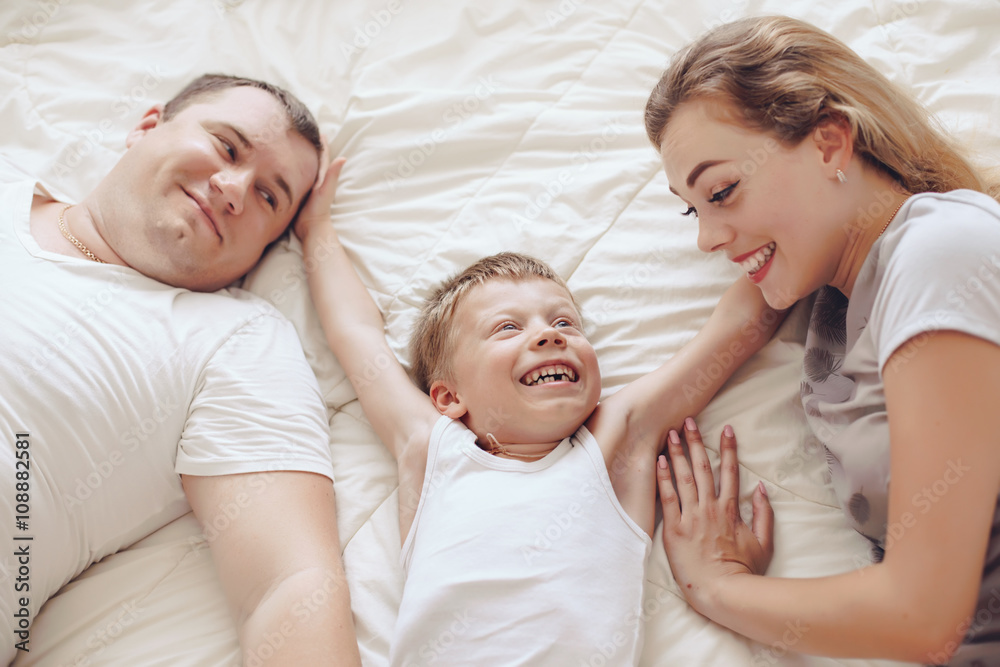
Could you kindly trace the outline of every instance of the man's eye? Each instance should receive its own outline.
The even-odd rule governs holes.
[[[217,138],[220,142],[224,150],[228,156],[230,160],[235,160],[237,154],[235,149],[232,144],[222,137],[217,135]]]
[[[697,213],[696,209],[692,206],[685,211],[681,214],[685,216],[689,216],[693,213],[697,218]]]

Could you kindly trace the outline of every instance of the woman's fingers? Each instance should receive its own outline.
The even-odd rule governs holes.
[[[725,425],[720,440],[720,487],[719,500],[724,502],[739,498],[739,469],[736,440],[734,432],[730,425]]]
[[[759,482],[752,497],[753,513],[751,530],[759,543],[766,559],[765,565],[770,562],[773,551],[773,534],[774,514],[767,495],[766,489],[763,482]]]
[[[697,490],[698,499],[702,502],[706,502],[715,498],[715,482],[710,461],[701,438],[701,435],[693,418],[689,417],[685,421],[685,436],[687,443]]]
[[[667,459],[664,455],[660,455],[657,460],[657,467],[656,472],[660,498],[663,514],[664,526],[676,526],[681,521],[681,512],[680,501],[674,488]]]
[[[687,511],[697,505],[699,496],[699,491],[697,487],[697,481],[692,471],[684,452],[679,435],[676,430],[670,430],[668,437],[668,449],[673,479],[675,483],[681,506],[682,511]]]

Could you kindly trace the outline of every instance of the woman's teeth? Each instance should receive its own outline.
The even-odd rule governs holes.
[[[744,260],[740,264],[741,268],[751,275],[757,272],[768,260],[772,255],[776,247],[775,243],[771,242],[759,250],[753,255]]]

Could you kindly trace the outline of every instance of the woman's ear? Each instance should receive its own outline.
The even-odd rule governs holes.
[[[853,130],[845,117],[838,115],[832,115],[820,121],[812,133],[812,140],[817,148],[818,154],[824,168],[829,171],[831,179],[835,177],[837,170],[846,171],[853,155]]]
[[[130,148],[150,130],[157,126],[162,122],[164,105],[159,104],[152,107],[146,111],[139,122],[129,133],[126,138],[126,147]]]
[[[453,419],[459,419],[466,414],[468,410],[464,403],[453,388],[447,382],[440,380],[433,382],[429,390],[429,395],[433,403],[440,413]]]

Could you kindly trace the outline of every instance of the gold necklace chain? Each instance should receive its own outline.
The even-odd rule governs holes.
[[[64,218],[65,212],[73,205],[67,205],[59,212],[58,221],[59,228],[63,236],[82,252],[85,256],[91,260],[102,264],[106,262],[98,257],[91,251],[69,231]]]
[[[878,238],[885,232],[891,222],[902,207],[909,199],[910,195],[907,196],[897,207],[889,217],[886,222],[882,229],[879,233]]]

